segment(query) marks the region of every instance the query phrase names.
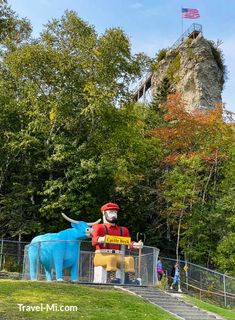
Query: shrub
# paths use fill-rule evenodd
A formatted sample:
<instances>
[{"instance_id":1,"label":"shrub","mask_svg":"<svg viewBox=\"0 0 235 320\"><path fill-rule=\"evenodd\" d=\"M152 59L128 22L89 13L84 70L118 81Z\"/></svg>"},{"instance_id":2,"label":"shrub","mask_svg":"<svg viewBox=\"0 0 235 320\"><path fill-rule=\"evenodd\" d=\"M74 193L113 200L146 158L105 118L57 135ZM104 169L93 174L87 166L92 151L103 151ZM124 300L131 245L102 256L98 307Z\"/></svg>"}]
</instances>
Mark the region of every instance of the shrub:
<instances>
[{"instance_id":1,"label":"shrub","mask_svg":"<svg viewBox=\"0 0 235 320\"><path fill-rule=\"evenodd\" d=\"M4 271L15 272L21 272L21 267L14 258L10 256L6 256L5 259L4 266L3 264L4 268Z\"/></svg>"}]
</instances>

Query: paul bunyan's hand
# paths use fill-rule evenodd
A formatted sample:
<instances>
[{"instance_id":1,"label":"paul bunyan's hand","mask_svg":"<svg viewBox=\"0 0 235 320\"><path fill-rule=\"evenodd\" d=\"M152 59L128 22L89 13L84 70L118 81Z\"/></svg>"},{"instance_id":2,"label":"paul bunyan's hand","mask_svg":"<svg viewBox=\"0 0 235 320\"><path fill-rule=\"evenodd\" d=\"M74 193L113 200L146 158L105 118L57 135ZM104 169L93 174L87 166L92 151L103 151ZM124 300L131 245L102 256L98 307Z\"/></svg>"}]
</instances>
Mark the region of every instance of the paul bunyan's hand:
<instances>
[{"instance_id":1,"label":"paul bunyan's hand","mask_svg":"<svg viewBox=\"0 0 235 320\"><path fill-rule=\"evenodd\" d=\"M98 239L98 243L104 243L105 241L105 237L99 237Z\"/></svg>"},{"instance_id":2,"label":"paul bunyan's hand","mask_svg":"<svg viewBox=\"0 0 235 320\"><path fill-rule=\"evenodd\" d=\"M134 249L142 249L143 247L143 243L141 240L138 242L133 242L132 246L133 246Z\"/></svg>"}]
</instances>

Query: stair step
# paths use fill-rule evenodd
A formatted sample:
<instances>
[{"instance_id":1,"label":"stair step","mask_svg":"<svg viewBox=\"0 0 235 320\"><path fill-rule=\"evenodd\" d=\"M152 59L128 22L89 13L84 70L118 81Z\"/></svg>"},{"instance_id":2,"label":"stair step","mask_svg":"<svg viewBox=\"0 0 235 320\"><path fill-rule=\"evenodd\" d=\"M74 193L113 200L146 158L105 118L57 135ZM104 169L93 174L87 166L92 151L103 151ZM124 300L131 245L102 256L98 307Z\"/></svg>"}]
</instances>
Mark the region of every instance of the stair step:
<instances>
[{"instance_id":1,"label":"stair step","mask_svg":"<svg viewBox=\"0 0 235 320\"><path fill-rule=\"evenodd\" d=\"M158 304L163 306L163 305L167 307L168 306L173 306L171 307L177 306L184 307L184 308L188 306L186 305L175 302L170 302L166 300L164 301L160 301L156 299L145 299L148 300L152 302L154 302Z\"/></svg>"},{"instance_id":2,"label":"stair step","mask_svg":"<svg viewBox=\"0 0 235 320\"><path fill-rule=\"evenodd\" d=\"M181 301L176 299L166 298L168 297L153 296L148 296L140 295L144 298L149 299L155 299L159 301L165 301L170 303L171 302L175 302L179 304L181 303ZM182 304L187 305L187 303L182 302Z\"/></svg>"},{"instance_id":3,"label":"stair step","mask_svg":"<svg viewBox=\"0 0 235 320\"><path fill-rule=\"evenodd\" d=\"M140 294L142 293L138 294L144 297L154 297L163 299L175 301L179 301L177 298L169 296L162 295L158 294L159 295L151 294Z\"/></svg>"},{"instance_id":4,"label":"stair step","mask_svg":"<svg viewBox=\"0 0 235 320\"><path fill-rule=\"evenodd\" d=\"M185 320L214 320L219 319L213 316L203 316L203 318L200 316L190 316L189 318L185 317Z\"/></svg>"},{"instance_id":5,"label":"stair step","mask_svg":"<svg viewBox=\"0 0 235 320\"><path fill-rule=\"evenodd\" d=\"M162 292L161 291L153 290L132 290L134 289L131 290L127 289L130 291L135 292L139 292L144 294L145 293L151 293L162 294Z\"/></svg>"},{"instance_id":6,"label":"stair step","mask_svg":"<svg viewBox=\"0 0 235 320\"><path fill-rule=\"evenodd\" d=\"M175 303L179 305L179 304L183 305L187 305L188 307L188 304L180 301L181 300L174 299L170 299L158 297L154 297L152 296L148 297L144 296L140 296L146 299L150 299L155 300L161 302L171 303Z\"/></svg>"},{"instance_id":7,"label":"stair step","mask_svg":"<svg viewBox=\"0 0 235 320\"><path fill-rule=\"evenodd\" d=\"M168 308L168 310L174 311L173 310L179 314L188 314L201 316L203 317L207 315L206 313L203 313L199 311L185 310L180 310L172 308Z\"/></svg>"},{"instance_id":8,"label":"stair step","mask_svg":"<svg viewBox=\"0 0 235 320\"><path fill-rule=\"evenodd\" d=\"M216 317L208 315L209 314L196 312L184 311L179 311L172 309L165 309L183 317L184 316L189 316L196 317L200 318L204 320L206 316L207 317L212 319L216 319Z\"/></svg>"},{"instance_id":9,"label":"stair step","mask_svg":"<svg viewBox=\"0 0 235 320\"><path fill-rule=\"evenodd\" d=\"M169 309L173 310L173 309L180 312L181 311L190 312L194 313L197 312L198 314L199 310L193 310L189 308L181 307L177 307L177 305L172 305L168 306L164 304L160 304L156 303L155 304L166 308Z\"/></svg>"},{"instance_id":10,"label":"stair step","mask_svg":"<svg viewBox=\"0 0 235 320\"><path fill-rule=\"evenodd\" d=\"M154 296L152 295L138 295L146 299L155 299L160 301L164 301L171 302L181 303L181 301L180 300L169 297ZM184 304L188 304L183 302L182 302Z\"/></svg>"},{"instance_id":11,"label":"stair step","mask_svg":"<svg viewBox=\"0 0 235 320\"><path fill-rule=\"evenodd\" d=\"M136 291L135 293L143 296L153 296L160 297L171 298L175 299L175 297L173 297L170 295L158 293L151 292L147 292L145 293Z\"/></svg>"},{"instance_id":12,"label":"stair step","mask_svg":"<svg viewBox=\"0 0 235 320\"><path fill-rule=\"evenodd\" d=\"M198 308L197 310L197 308L180 306L170 306L169 309L172 309L180 311L195 313L204 315L206 314L207 316L207 311L202 310Z\"/></svg>"},{"instance_id":13,"label":"stair step","mask_svg":"<svg viewBox=\"0 0 235 320\"><path fill-rule=\"evenodd\" d=\"M191 320L215 320L218 319L214 316L211 316L207 314L194 313L190 312L180 312L175 310L169 309L165 309L165 310L170 312L186 320L190 319Z\"/></svg>"},{"instance_id":14,"label":"stair step","mask_svg":"<svg viewBox=\"0 0 235 320\"><path fill-rule=\"evenodd\" d=\"M203 318L200 316L194 316L184 317L180 316L186 320L214 320L218 319L216 317L210 318L212 317L203 317Z\"/></svg>"},{"instance_id":15,"label":"stair step","mask_svg":"<svg viewBox=\"0 0 235 320\"><path fill-rule=\"evenodd\" d=\"M202 310L198 309L186 306L181 306L177 305L175 306L169 306L169 308L173 308L177 310L190 310L197 311L198 312Z\"/></svg>"},{"instance_id":16,"label":"stair step","mask_svg":"<svg viewBox=\"0 0 235 320\"><path fill-rule=\"evenodd\" d=\"M165 299L169 300L170 299L174 300L178 298L174 297L173 297L169 295L160 294L148 293L143 293L135 292L135 293L144 297L153 297Z\"/></svg>"},{"instance_id":17,"label":"stair step","mask_svg":"<svg viewBox=\"0 0 235 320\"><path fill-rule=\"evenodd\" d=\"M162 291L156 288L150 287L143 287L145 288L139 287L125 287L126 289L131 290L146 291L151 291L162 292Z\"/></svg>"},{"instance_id":18,"label":"stair step","mask_svg":"<svg viewBox=\"0 0 235 320\"><path fill-rule=\"evenodd\" d=\"M169 299L177 299L177 296L173 296L169 294L163 293L147 292L132 291L135 293L142 296L150 296L163 297Z\"/></svg>"},{"instance_id":19,"label":"stair step","mask_svg":"<svg viewBox=\"0 0 235 320\"><path fill-rule=\"evenodd\" d=\"M212 319L216 320L216 317L212 317L205 315L190 314L189 312L188 314L182 313L175 313L177 315L185 319L193 319L197 318L195 319L206 320L214 320ZM173 313L175 312L171 312Z\"/></svg>"}]
</instances>

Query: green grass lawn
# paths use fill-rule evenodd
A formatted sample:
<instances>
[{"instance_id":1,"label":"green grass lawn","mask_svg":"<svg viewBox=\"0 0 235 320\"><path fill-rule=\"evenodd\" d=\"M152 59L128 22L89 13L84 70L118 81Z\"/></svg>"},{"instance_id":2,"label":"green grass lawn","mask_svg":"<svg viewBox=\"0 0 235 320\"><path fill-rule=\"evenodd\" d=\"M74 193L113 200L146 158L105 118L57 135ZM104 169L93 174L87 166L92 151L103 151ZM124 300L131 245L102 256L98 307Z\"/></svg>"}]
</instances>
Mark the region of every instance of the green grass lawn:
<instances>
[{"instance_id":1,"label":"green grass lawn","mask_svg":"<svg viewBox=\"0 0 235 320\"><path fill-rule=\"evenodd\" d=\"M140 298L130 294L113 289L101 289L73 284L51 282L53 283L5 280L0 280L0 320L31 319L35 320L54 319L80 319L103 320L122 320L127 319L132 320L172 320L176 318L161 309L156 307ZM23 304L25 308L28 306L41 308L41 304L43 306L55 304L55 310L65 306L77 306L77 311L26 311L19 311L19 304Z\"/></svg>"},{"instance_id":2,"label":"green grass lawn","mask_svg":"<svg viewBox=\"0 0 235 320\"><path fill-rule=\"evenodd\" d=\"M216 314L219 315L225 319L234 320L235 318L235 310L232 310L227 308L223 308L213 304L208 303L193 297L184 295L183 298L184 300L193 304L199 307L200 308Z\"/></svg>"}]
</instances>

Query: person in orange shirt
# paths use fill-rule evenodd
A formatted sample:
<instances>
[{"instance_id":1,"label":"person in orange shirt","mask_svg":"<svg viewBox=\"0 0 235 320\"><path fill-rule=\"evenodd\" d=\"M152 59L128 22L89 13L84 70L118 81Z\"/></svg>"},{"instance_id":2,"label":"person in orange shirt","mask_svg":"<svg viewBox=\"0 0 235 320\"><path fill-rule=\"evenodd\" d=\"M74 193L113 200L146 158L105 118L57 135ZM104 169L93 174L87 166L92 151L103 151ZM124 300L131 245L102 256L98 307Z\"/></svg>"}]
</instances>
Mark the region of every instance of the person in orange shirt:
<instances>
[{"instance_id":1,"label":"person in orange shirt","mask_svg":"<svg viewBox=\"0 0 235 320\"><path fill-rule=\"evenodd\" d=\"M117 224L117 214L120 209L118 205L110 202L103 205L100 210L103 215L103 224L98 224L93 226L92 239L92 245L95 246L94 267L94 282L101 283L107 283L107 276L109 277L108 281L120 282L121 276L121 271L122 257L121 246L118 244L105 243L105 236L108 235L116 236L131 237L128 228L124 227L119 227ZM124 259L124 270L126 274L129 281L135 277L134 260L133 256L125 256ZM134 242L134 240L131 244L131 248L139 249L143 247L143 242Z\"/></svg>"}]
</instances>

